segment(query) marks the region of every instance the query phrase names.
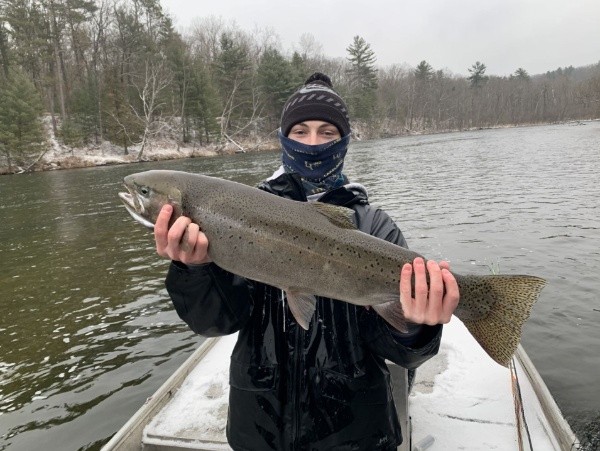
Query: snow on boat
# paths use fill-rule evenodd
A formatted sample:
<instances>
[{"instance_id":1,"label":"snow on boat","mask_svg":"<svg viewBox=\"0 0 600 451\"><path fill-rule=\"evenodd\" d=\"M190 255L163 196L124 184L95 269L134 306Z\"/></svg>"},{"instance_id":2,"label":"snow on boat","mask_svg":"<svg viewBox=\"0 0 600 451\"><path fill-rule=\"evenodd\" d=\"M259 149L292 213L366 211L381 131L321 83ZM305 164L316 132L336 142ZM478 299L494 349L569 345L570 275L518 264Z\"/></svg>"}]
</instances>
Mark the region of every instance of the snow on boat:
<instances>
[{"instance_id":1,"label":"snow on boat","mask_svg":"<svg viewBox=\"0 0 600 451\"><path fill-rule=\"evenodd\" d=\"M521 346L518 350L509 369L492 362L456 317L445 328L440 353L419 368L409 396L405 370L395 365L390 365L394 386L394 395L404 435L411 438L397 449L404 451L417 450L439 451L456 450L579 450L579 443L538 373ZM207 339L103 448L104 451L155 450L230 450L225 437L229 386L229 360L237 335Z\"/></svg>"}]
</instances>

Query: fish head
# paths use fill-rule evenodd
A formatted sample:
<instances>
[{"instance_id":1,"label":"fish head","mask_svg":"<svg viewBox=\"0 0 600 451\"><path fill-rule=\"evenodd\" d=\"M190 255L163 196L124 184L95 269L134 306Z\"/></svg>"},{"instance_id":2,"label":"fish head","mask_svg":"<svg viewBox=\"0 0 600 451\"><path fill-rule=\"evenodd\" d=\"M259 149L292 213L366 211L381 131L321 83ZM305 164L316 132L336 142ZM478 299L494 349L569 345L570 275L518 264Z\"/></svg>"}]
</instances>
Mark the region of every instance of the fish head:
<instances>
[{"instance_id":1,"label":"fish head","mask_svg":"<svg viewBox=\"0 0 600 451\"><path fill-rule=\"evenodd\" d=\"M153 229L157 218L160 211L165 204L169 204L173 206L173 214L171 215L169 228L182 213L181 206L182 196L182 192L173 179L167 176L161 171L148 171L129 175L124 178L124 185L128 192L120 192L119 197L132 217L146 227Z\"/></svg>"}]
</instances>

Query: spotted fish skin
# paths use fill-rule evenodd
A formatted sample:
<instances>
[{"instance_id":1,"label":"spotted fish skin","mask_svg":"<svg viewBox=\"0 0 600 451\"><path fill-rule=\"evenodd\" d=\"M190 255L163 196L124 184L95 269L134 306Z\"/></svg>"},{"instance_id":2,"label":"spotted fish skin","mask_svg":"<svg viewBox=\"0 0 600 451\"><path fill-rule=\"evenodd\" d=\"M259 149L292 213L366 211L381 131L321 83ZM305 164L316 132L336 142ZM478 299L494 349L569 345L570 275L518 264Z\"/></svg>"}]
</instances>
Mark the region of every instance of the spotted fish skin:
<instances>
[{"instance_id":1,"label":"spotted fish skin","mask_svg":"<svg viewBox=\"0 0 600 451\"><path fill-rule=\"evenodd\" d=\"M278 287L286 291L292 313L302 327L307 328L314 312L315 296L328 297L363 306L371 306L394 327L404 331L405 325L399 302L399 277L402 266L420 255L404 248L356 230L353 222L354 210L320 203L299 202L285 199L239 183L187 172L154 170L130 175L123 181L129 192L119 194L128 210L138 221L151 226L165 202L173 205L172 223L180 214L191 218L207 236L209 243L209 257L223 269L247 278ZM453 273L459 285L460 301L455 313L488 354L497 362L507 366L520 340L522 328L546 281L538 277L522 275L462 275Z\"/></svg>"}]
</instances>

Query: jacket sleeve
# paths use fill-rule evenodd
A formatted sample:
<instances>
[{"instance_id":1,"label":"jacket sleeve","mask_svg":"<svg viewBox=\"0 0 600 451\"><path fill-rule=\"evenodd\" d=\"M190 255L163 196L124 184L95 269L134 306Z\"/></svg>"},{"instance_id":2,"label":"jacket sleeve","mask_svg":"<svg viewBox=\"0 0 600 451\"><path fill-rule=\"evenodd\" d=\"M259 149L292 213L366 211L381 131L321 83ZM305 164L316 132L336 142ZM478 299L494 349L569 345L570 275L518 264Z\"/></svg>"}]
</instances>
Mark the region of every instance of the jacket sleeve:
<instances>
[{"instance_id":1,"label":"jacket sleeve","mask_svg":"<svg viewBox=\"0 0 600 451\"><path fill-rule=\"evenodd\" d=\"M188 324L193 331L204 336L218 336L230 334L239 330L249 319L252 307L252 284L245 279L228 272L213 263L196 266L187 266L179 262L172 262L168 272L165 284L179 317Z\"/></svg>"},{"instance_id":2,"label":"jacket sleeve","mask_svg":"<svg viewBox=\"0 0 600 451\"><path fill-rule=\"evenodd\" d=\"M405 334L396 330L386 322L373 310L363 309L360 315L361 330L372 351L380 356L409 369L414 369L438 352L442 333L443 326L414 325L409 328L409 333ZM380 209L366 205L357 210L357 224L359 229L372 235L406 248L408 247L403 234L387 213Z\"/></svg>"}]
</instances>

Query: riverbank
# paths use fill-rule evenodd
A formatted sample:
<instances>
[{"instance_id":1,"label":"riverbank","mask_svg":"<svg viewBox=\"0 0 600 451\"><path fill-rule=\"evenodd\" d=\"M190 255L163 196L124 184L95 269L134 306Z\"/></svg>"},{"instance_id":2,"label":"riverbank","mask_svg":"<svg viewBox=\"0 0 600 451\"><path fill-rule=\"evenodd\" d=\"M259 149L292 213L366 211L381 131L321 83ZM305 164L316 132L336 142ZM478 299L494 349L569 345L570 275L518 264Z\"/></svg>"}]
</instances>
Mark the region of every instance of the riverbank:
<instances>
[{"instance_id":1,"label":"riverbank","mask_svg":"<svg viewBox=\"0 0 600 451\"><path fill-rule=\"evenodd\" d=\"M239 143L213 144L202 146L183 146L173 139L163 138L153 140L147 143L140 157L140 145L129 146L126 152L123 147L117 146L107 141L101 143L78 147L72 147L61 144L58 140L51 136L49 140L49 148L46 152L27 164L13 166L11 173L6 167L0 167L0 174L47 171L124 164L142 162L169 160L186 158L211 157L246 152L273 151L278 148L277 140L246 140Z\"/></svg>"},{"instance_id":2,"label":"riverbank","mask_svg":"<svg viewBox=\"0 0 600 451\"><path fill-rule=\"evenodd\" d=\"M277 141L243 142L238 146L232 143L221 145L213 144L205 146L181 146L175 140L161 139L147 143L142 155L138 157L140 150L140 145L129 147L126 155L123 148L107 142L98 145L79 148L70 148L54 142L51 150L47 152L33 170L40 171L124 164L142 162L168 160L186 158L209 157L245 152L253 152L277 149Z\"/></svg>"},{"instance_id":3,"label":"riverbank","mask_svg":"<svg viewBox=\"0 0 600 451\"><path fill-rule=\"evenodd\" d=\"M0 175L15 173L34 172L102 166L144 162L227 155L246 152L273 151L279 148L275 135L267 137L246 138L239 141L230 139L224 143L217 143L200 146L196 144L183 145L172 136L162 136L149 139L140 155L141 144L132 145L125 149L108 141L77 146L69 146L62 143L54 133L51 116L45 116L42 120L45 131L47 147L42 154L30 156L17 164L13 163L11 170L7 167L7 163L3 162L0 154Z\"/></svg>"},{"instance_id":4,"label":"riverbank","mask_svg":"<svg viewBox=\"0 0 600 451\"><path fill-rule=\"evenodd\" d=\"M272 151L279 149L279 144L275 137L267 138L246 139L239 142L228 142L224 144L211 144L204 146L182 146L177 140L168 138L155 139L147 143L142 155L138 158L140 151L140 145L135 145L128 147L127 152L121 147L106 141L99 144L93 144L80 147L71 147L60 143L53 134L51 128L48 123L47 127L49 147L46 152L26 164L16 165L9 172L7 167L0 167L0 175L12 173L34 172L102 166L144 162L215 156L249 152ZM497 129L542 126L550 124L517 124L492 127L481 127L464 130L436 130L408 131L395 135L371 137L366 133L366 140L377 138L383 139L402 136L425 135L452 133L485 129ZM583 125L587 122L600 120L600 119L592 119L585 121L566 121L561 123L568 125Z\"/></svg>"}]
</instances>

